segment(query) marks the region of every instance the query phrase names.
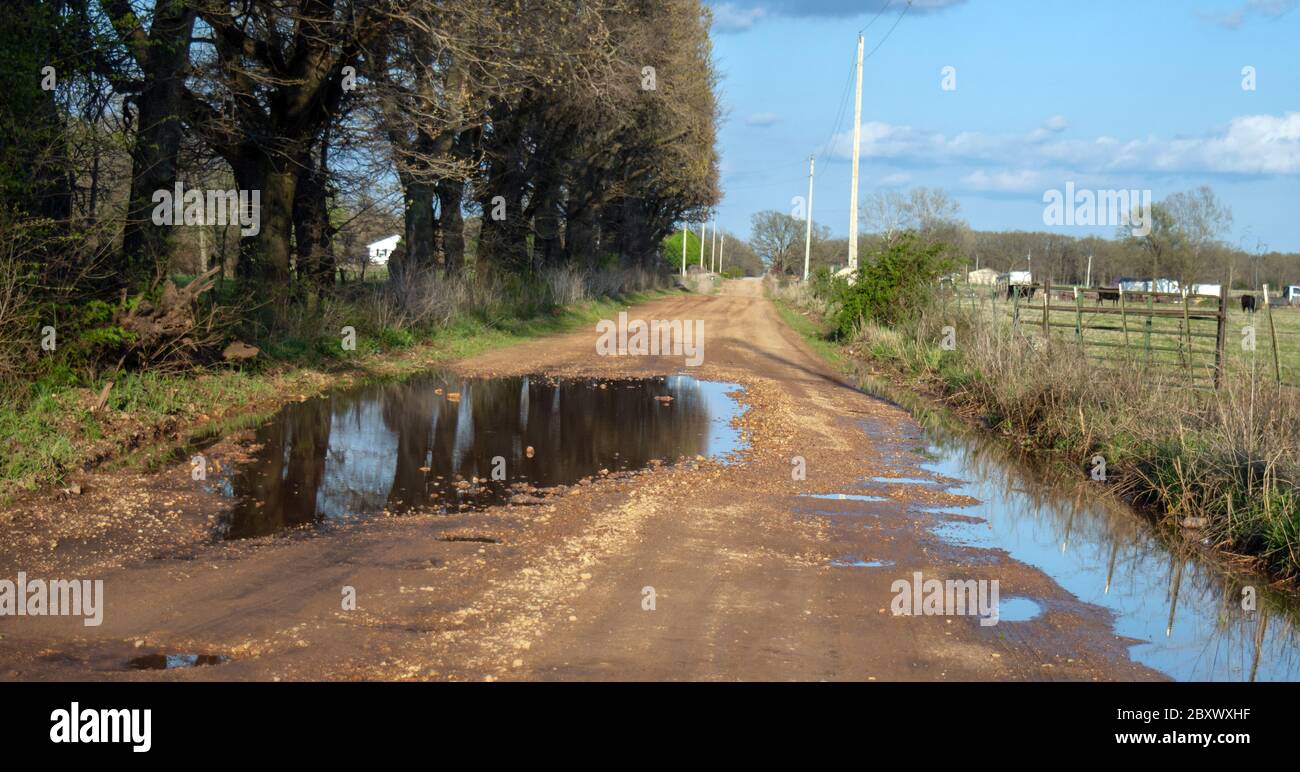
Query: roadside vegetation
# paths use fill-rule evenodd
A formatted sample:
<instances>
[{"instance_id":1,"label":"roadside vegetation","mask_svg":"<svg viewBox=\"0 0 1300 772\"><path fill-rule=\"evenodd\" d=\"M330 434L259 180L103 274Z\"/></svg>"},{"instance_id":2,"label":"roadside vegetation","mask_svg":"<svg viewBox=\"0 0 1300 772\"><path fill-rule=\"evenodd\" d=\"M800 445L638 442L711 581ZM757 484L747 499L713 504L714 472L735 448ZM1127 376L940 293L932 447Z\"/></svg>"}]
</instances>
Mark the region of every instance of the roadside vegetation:
<instances>
[{"instance_id":1,"label":"roadside vegetation","mask_svg":"<svg viewBox=\"0 0 1300 772\"><path fill-rule=\"evenodd\" d=\"M1300 397L1294 389L1276 386L1268 373L1246 368L1226 379L1220 391L1190 389L1175 370L1143 369L1137 361L1127 368L1101 368L1080 354L1076 344L1063 338L1041 343L1013 327L1002 312L944 302L938 280L952 260L943 245L904 236L866 256L854 285L823 270L808 283L770 277L768 289L784 313L823 347L833 347L850 361L868 365L872 372L937 399L953 411L1005 437L1030 452L1049 456L1087 481L1103 459L1108 489L1171 528L1178 528L1225 559L1293 586L1300 577Z\"/></svg>"},{"instance_id":2,"label":"roadside vegetation","mask_svg":"<svg viewBox=\"0 0 1300 772\"><path fill-rule=\"evenodd\" d=\"M352 301L337 300L288 320L264 341L265 354L238 367L223 363L179 369L141 370L80 376L66 366L26 384L9 386L11 397L0 406L0 503L25 490L62 482L71 473L139 451L143 459L156 450L258 422L285 403L329 389L379 379L407 377L446 362L548 333L568 331L612 316L627 305L669 290L672 285L661 273L607 271L594 278L568 271L541 276L536 283L511 288L438 283L424 294L396 300L386 297L391 290L379 283ZM348 325L357 331L356 349L344 349L339 331Z\"/></svg>"},{"instance_id":3,"label":"roadside vegetation","mask_svg":"<svg viewBox=\"0 0 1300 772\"><path fill-rule=\"evenodd\" d=\"M619 2L480 0L173 2L16 0L0 38L10 87L0 105L0 464L0 500L140 446L201 430L352 379L397 374L612 312L622 303L674 285L682 243L666 244L684 222L705 222L719 198L715 135L718 115L708 16L698 0L677 0L632 6Z\"/></svg>"}]
</instances>

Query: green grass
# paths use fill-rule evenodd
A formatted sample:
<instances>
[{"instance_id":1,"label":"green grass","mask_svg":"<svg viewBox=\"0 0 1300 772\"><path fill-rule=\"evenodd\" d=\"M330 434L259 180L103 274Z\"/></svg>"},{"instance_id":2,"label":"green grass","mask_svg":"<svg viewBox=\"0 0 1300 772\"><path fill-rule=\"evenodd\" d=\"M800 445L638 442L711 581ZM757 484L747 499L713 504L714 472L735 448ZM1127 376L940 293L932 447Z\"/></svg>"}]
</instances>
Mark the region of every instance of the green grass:
<instances>
[{"instance_id":1,"label":"green grass","mask_svg":"<svg viewBox=\"0 0 1300 772\"><path fill-rule=\"evenodd\" d=\"M830 328L821 320L816 320L794 308L790 303L779 298L771 297L781 319L804 338L807 343L823 358L841 372L850 373L854 370L851 360L844 354L844 348L826 338Z\"/></svg>"}]
</instances>

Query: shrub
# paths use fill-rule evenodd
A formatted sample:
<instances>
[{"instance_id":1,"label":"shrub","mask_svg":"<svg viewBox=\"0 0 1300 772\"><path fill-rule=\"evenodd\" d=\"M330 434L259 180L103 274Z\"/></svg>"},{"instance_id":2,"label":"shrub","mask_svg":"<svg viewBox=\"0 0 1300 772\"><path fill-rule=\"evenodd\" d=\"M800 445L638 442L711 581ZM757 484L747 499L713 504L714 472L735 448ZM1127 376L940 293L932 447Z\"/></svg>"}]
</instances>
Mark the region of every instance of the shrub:
<instances>
[{"instance_id":1,"label":"shrub","mask_svg":"<svg viewBox=\"0 0 1300 772\"><path fill-rule=\"evenodd\" d=\"M915 322L931 302L938 279L954 265L946 245L940 243L924 245L912 233L906 233L876 252L869 261L860 266L853 283L843 282L834 285L839 309L834 321L839 337L849 337L864 321L891 326L897 326Z\"/></svg>"}]
</instances>

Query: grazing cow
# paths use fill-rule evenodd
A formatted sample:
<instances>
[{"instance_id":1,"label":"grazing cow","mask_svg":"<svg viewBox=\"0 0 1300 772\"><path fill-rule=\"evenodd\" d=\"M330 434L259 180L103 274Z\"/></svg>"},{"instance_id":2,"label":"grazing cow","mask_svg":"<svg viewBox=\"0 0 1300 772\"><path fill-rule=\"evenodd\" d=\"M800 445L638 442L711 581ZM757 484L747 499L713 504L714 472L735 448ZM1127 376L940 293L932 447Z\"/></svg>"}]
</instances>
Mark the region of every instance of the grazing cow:
<instances>
[{"instance_id":1,"label":"grazing cow","mask_svg":"<svg viewBox=\"0 0 1300 772\"><path fill-rule=\"evenodd\" d=\"M1257 300L1255 296L1250 294L1245 294L1240 297L1242 313L1246 312L1255 313Z\"/></svg>"},{"instance_id":2,"label":"grazing cow","mask_svg":"<svg viewBox=\"0 0 1300 772\"><path fill-rule=\"evenodd\" d=\"M1114 304L1118 304L1120 296L1120 292L1118 288L1110 289L1102 288L1098 290L1096 305L1100 306L1103 301L1110 301Z\"/></svg>"},{"instance_id":3,"label":"grazing cow","mask_svg":"<svg viewBox=\"0 0 1300 772\"><path fill-rule=\"evenodd\" d=\"M1036 289L1034 286L1022 285L1008 285L1007 290L1007 300L1011 300L1017 297L1028 300L1032 300Z\"/></svg>"}]
</instances>

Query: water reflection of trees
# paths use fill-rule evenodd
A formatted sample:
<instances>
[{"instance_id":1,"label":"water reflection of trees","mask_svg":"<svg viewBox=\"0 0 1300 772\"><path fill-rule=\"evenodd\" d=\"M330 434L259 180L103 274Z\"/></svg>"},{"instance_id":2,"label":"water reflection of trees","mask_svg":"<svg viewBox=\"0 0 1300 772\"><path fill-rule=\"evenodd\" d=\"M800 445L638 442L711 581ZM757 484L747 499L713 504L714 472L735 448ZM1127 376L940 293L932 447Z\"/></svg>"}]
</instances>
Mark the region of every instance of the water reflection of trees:
<instances>
[{"instance_id":1,"label":"water reflection of trees","mask_svg":"<svg viewBox=\"0 0 1300 772\"><path fill-rule=\"evenodd\" d=\"M227 538L242 538L329 519L407 510L413 507L457 508L463 503L479 505L503 501L510 493L509 482L525 481L539 487L570 483L603 470L644 468L653 458L668 461L707 452L711 413L733 408L710 399L698 381L687 378L600 382L585 380L554 381L528 377L462 380L433 376L394 384L376 385L291 405L257 431L255 459L235 470L229 479L236 501L224 527ZM490 481L497 456L504 458L507 481ZM485 480L467 490L457 480ZM654 397L673 397L666 404Z\"/></svg>"},{"instance_id":2,"label":"water reflection of trees","mask_svg":"<svg viewBox=\"0 0 1300 772\"><path fill-rule=\"evenodd\" d=\"M1099 594L1092 601L1120 608L1120 627L1136 626L1156 650L1150 659L1156 667L1169 667L1177 677L1200 679L1293 680L1300 676L1300 644L1295 603L1285 596L1269 590L1263 581L1253 582L1223 570L1202 559L1190 543L1155 528L1139 515L1079 483L1034 467L999 444L930 427L944 460L936 464L937 471L972 482L963 491L984 501L982 516L1005 519L1017 535L1049 535L1061 553L1057 570L1088 585L1088 591ZM1242 588L1249 584L1257 588L1255 611L1242 609Z\"/></svg>"}]
</instances>

